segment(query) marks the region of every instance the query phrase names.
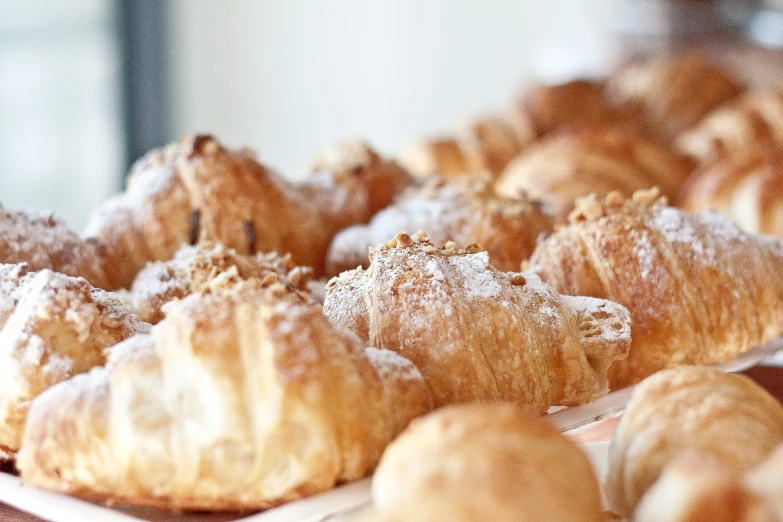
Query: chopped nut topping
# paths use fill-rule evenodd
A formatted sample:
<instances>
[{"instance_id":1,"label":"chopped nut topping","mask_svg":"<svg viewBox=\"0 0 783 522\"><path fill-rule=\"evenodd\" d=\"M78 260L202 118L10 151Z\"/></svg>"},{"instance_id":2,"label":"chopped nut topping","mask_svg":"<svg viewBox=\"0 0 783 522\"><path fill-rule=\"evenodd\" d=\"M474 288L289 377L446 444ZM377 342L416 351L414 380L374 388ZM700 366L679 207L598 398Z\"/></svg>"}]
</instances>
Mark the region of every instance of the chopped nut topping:
<instances>
[{"instance_id":1,"label":"chopped nut topping","mask_svg":"<svg viewBox=\"0 0 783 522\"><path fill-rule=\"evenodd\" d=\"M394 239L396 248L404 248L412 246L414 243L410 235L403 233L398 233Z\"/></svg>"},{"instance_id":2,"label":"chopped nut topping","mask_svg":"<svg viewBox=\"0 0 783 522\"><path fill-rule=\"evenodd\" d=\"M573 222L585 220L594 220L599 218L604 215L604 209L602 204L598 200L595 194L588 195L590 196L577 199L576 203L576 207L569 215L569 221Z\"/></svg>"},{"instance_id":3,"label":"chopped nut topping","mask_svg":"<svg viewBox=\"0 0 783 522\"><path fill-rule=\"evenodd\" d=\"M511 277L511 284L517 286L521 286L525 285L526 281L526 279L523 274L517 273L518 274L513 274Z\"/></svg>"},{"instance_id":4,"label":"chopped nut topping","mask_svg":"<svg viewBox=\"0 0 783 522\"><path fill-rule=\"evenodd\" d=\"M613 207L622 205L624 201L624 198L620 192L616 191L612 191L606 196L605 201L607 206Z\"/></svg>"},{"instance_id":5,"label":"chopped nut topping","mask_svg":"<svg viewBox=\"0 0 783 522\"><path fill-rule=\"evenodd\" d=\"M278 275L273 272L268 274L261 280L262 287L266 287L271 285L277 282L278 280Z\"/></svg>"},{"instance_id":6,"label":"chopped nut topping","mask_svg":"<svg viewBox=\"0 0 783 522\"><path fill-rule=\"evenodd\" d=\"M645 190L637 190L632 196L632 200L636 203L642 205L648 205L653 203L661 198L661 193L659 187L655 187Z\"/></svg>"}]
</instances>

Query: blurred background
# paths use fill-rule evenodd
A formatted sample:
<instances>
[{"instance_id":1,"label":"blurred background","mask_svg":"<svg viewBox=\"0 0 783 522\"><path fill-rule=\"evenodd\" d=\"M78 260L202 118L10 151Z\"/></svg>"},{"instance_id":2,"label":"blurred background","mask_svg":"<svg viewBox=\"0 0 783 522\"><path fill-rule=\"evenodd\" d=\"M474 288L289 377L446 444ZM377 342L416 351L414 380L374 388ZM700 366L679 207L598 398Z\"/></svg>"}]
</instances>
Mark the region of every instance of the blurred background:
<instances>
[{"instance_id":1,"label":"blurred background","mask_svg":"<svg viewBox=\"0 0 783 522\"><path fill-rule=\"evenodd\" d=\"M636 0L498 0L480 3L467 0L325 1L200 0L196 1L138 0L39 0L32 2L0 0L0 202L10 208L52 209L78 229L84 224L91 207L120 188L130 164L146 151L191 131L210 132L231 146L251 145L264 162L293 177L301 175L316 152L345 137L362 137L388 155L419 137L454 128L466 117L508 104L523 85L601 74L633 55L698 42L725 60L756 71L746 76L762 83L765 71L783 66L780 1Z\"/></svg>"}]
</instances>

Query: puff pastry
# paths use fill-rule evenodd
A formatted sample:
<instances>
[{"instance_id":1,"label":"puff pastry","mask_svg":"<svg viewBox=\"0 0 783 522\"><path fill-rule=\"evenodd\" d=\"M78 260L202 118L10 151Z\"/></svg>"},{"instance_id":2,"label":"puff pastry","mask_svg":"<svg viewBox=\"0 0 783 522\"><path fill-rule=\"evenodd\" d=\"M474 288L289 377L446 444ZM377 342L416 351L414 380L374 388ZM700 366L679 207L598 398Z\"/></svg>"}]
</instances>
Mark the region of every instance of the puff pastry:
<instances>
[{"instance_id":1,"label":"puff pastry","mask_svg":"<svg viewBox=\"0 0 783 522\"><path fill-rule=\"evenodd\" d=\"M31 401L49 387L105 363L105 349L137 333L147 331L148 325L140 322L135 315L112 294L91 287L85 280L46 270L32 272L26 263L0 265L0 460L12 460L19 447L26 417Z\"/></svg>"},{"instance_id":2,"label":"puff pastry","mask_svg":"<svg viewBox=\"0 0 783 522\"><path fill-rule=\"evenodd\" d=\"M393 205L375 215L367 226L357 225L340 232L333 241L327 256L327 274L335 275L358 266L367 266L369 248L385 242L399 232L413 233L426 229L432 242L442 245L450 240L460 244L480 244L485 246L495 267L504 271L517 270L523 260L529 258L540 234L552 232L552 220L539 201L531 201L523 192L517 199L497 196L487 180L473 179L448 182L439 176L427 180L422 187L410 189Z\"/></svg>"},{"instance_id":3,"label":"puff pastry","mask_svg":"<svg viewBox=\"0 0 783 522\"><path fill-rule=\"evenodd\" d=\"M523 190L535 198L541 198L548 202L559 220L563 223L573 208L575 199L593 193L602 197L615 190L629 196L636 190L658 186L665 194L674 196L691 171L690 162L655 142L621 131L608 129L594 130L575 133L560 133L545 139L530 147L510 163L497 182L496 188L499 193L512 196Z\"/></svg>"},{"instance_id":4,"label":"puff pastry","mask_svg":"<svg viewBox=\"0 0 783 522\"><path fill-rule=\"evenodd\" d=\"M116 268L104 261L103 254L104 248L100 241L92 239L82 240L61 220L50 214L38 214L8 210L0 205L0 263L8 264L27 263L30 270L39 271L46 269L72 276L85 278L95 287L107 289L112 286L107 275Z\"/></svg>"},{"instance_id":5,"label":"puff pastry","mask_svg":"<svg viewBox=\"0 0 783 522\"><path fill-rule=\"evenodd\" d=\"M747 234L726 218L714 213L695 215L667 206L657 191L638 191L630 201L613 192L603 202L594 197L580 200L569 224L539 244L530 261L531 269L560 292L571 295L585 295L613 300L629 308L633 322L631 350L627 358L612 365L609 378L613 389L630 385L663 368L686 364L706 364L728 360L779 335L783 328L783 241Z\"/></svg>"},{"instance_id":6,"label":"puff pastry","mask_svg":"<svg viewBox=\"0 0 783 522\"><path fill-rule=\"evenodd\" d=\"M500 402L446 407L427 416L413 421L408 429L388 447L373 478L373 499L382 521L431 522L448 520L466 522L495 521L604 522L604 517L598 483L588 458L576 445L545 420L515 406Z\"/></svg>"},{"instance_id":7,"label":"puff pastry","mask_svg":"<svg viewBox=\"0 0 783 522\"><path fill-rule=\"evenodd\" d=\"M695 212L713 209L728 217L748 232L761 233L783 237L783 146L776 147L752 147L728 156L724 156L706 165L695 172L682 188L678 204L688 210Z\"/></svg>"},{"instance_id":8,"label":"puff pastry","mask_svg":"<svg viewBox=\"0 0 783 522\"><path fill-rule=\"evenodd\" d=\"M354 332L368 345L392 350L411 360L421 371L433 395L436 405L483 400L504 400L533 406L544 411L551 405L571 405L589 401L607 393L606 371L612 362L624 358L630 345L628 312L624 307L605 300L562 296L533 274L503 273L491 267L487 253L474 246L464 250L451 243L438 250L421 233L414 236L399 234L372 254L369 268L346 272L330 281L323 310L334 324Z\"/></svg>"},{"instance_id":9,"label":"puff pastry","mask_svg":"<svg viewBox=\"0 0 783 522\"><path fill-rule=\"evenodd\" d=\"M226 275L215 279L210 290L171 303L166 320L153 327L151 335L136 336L115 347L107 366L62 383L37 398L31 407L17 466L28 484L108 503L145 505L174 510L259 510L328 489L337 483L356 479L372 472L386 445L411 419L430 410L431 398L418 370L406 359L385 350L366 349L356 337L333 327L309 298L276 282L267 288L257 280L221 284Z\"/></svg>"},{"instance_id":10,"label":"puff pastry","mask_svg":"<svg viewBox=\"0 0 783 522\"><path fill-rule=\"evenodd\" d=\"M256 161L250 151L230 151L210 136L188 136L179 143L150 153L139 161L131 171L127 191L110 199L94 212L84 234L99 238L107 245L106 257L119 267L114 276L113 287L127 287L148 261L169 260L182 244L193 244L200 238L217 241L244 254L274 251L291 254L296 264L313 267L317 274L322 272L327 248L333 236L342 228L366 221L377 211L389 204L400 190L409 183L408 174L393 162L384 160L363 143L346 142L316 160L314 168L317 172L299 184L289 182Z\"/></svg>"},{"instance_id":11,"label":"puff pastry","mask_svg":"<svg viewBox=\"0 0 783 522\"><path fill-rule=\"evenodd\" d=\"M166 304L176 299L180 299L208 288L213 280L222 274L233 271L239 279L255 278L263 280L267 277L288 285L295 290L307 292L311 274L310 267L296 267L290 255L281 256L275 253L250 255L240 254L234 250L212 242L202 242L194 246L184 245L175 254L172 260L150 263L138 274L131 288L130 303L143 321L153 324L160 322L164 317L163 309Z\"/></svg>"},{"instance_id":12,"label":"puff pastry","mask_svg":"<svg viewBox=\"0 0 783 522\"><path fill-rule=\"evenodd\" d=\"M713 111L694 128L678 137L676 144L679 149L702 162L708 161L725 154L731 154L759 144L783 144L783 85L777 89L767 92L750 92Z\"/></svg>"},{"instance_id":13,"label":"puff pastry","mask_svg":"<svg viewBox=\"0 0 783 522\"><path fill-rule=\"evenodd\" d=\"M732 473L745 472L760 463L783 441L783 408L778 401L750 379L742 375L724 373L714 368L698 367L682 367L662 371L641 382L636 388L614 435L609 451L609 467L605 491L610 508L620 515L630 516L641 499L668 465L684 455L695 454L711 459Z\"/></svg>"}]
</instances>

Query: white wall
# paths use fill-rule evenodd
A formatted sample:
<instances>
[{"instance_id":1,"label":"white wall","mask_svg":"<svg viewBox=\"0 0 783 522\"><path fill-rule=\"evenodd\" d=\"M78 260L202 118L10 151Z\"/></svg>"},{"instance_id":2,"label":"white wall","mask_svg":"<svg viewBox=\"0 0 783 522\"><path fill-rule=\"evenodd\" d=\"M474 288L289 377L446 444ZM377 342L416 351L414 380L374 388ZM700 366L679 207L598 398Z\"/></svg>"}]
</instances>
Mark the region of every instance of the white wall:
<instances>
[{"instance_id":1,"label":"white wall","mask_svg":"<svg viewBox=\"0 0 783 522\"><path fill-rule=\"evenodd\" d=\"M520 81L532 74L556 78L580 68L600 66L609 43L595 13L601 0L498 0L487 2L464 0L329 1L281 0L198 0L171 3L171 12L173 136L193 130L212 132L231 145L249 144L258 150L262 160L290 174L301 173L316 151L343 137L364 137L389 154L418 137L454 127L466 117L507 103Z\"/></svg>"}]
</instances>

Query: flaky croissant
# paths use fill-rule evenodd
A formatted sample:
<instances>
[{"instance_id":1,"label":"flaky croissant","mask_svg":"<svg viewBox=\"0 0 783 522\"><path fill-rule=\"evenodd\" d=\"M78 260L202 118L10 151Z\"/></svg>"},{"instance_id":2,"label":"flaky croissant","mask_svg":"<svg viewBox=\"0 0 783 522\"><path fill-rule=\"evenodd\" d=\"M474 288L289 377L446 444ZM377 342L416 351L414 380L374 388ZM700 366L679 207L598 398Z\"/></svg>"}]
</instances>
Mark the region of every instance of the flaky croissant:
<instances>
[{"instance_id":1,"label":"flaky croissant","mask_svg":"<svg viewBox=\"0 0 783 522\"><path fill-rule=\"evenodd\" d=\"M0 263L5 264L27 263L30 271L40 271L46 269L76 277L83 277L97 288L109 289L112 285L109 281L109 276L116 268L104 261L102 243L94 239L82 240L61 220L50 214L34 214L6 209L0 205Z\"/></svg>"},{"instance_id":2,"label":"flaky croissant","mask_svg":"<svg viewBox=\"0 0 783 522\"><path fill-rule=\"evenodd\" d=\"M748 232L769 234L783 238L783 145L776 147L753 147L720 158L702 167L693 173L681 190L678 200L678 205L692 212L700 212L710 208L728 217Z\"/></svg>"},{"instance_id":3,"label":"flaky croissant","mask_svg":"<svg viewBox=\"0 0 783 522\"><path fill-rule=\"evenodd\" d=\"M603 202L593 197L580 200L569 224L539 244L530 261L531 269L560 292L570 295L585 295L613 300L629 308L632 319L632 346L628 357L610 367L610 379L613 389L635 383L662 368L686 364L706 364L724 361L772 339L783 331L783 242L745 233L726 218L714 213L695 215L667 206L657 191L639 191L630 201L613 192Z\"/></svg>"},{"instance_id":4,"label":"flaky croissant","mask_svg":"<svg viewBox=\"0 0 783 522\"><path fill-rule=\"evenodd\" d=\"M690 172L690 163L659 144L622 131L606 129L594 129L590 131L556 134L533 145L512 161L497 181L496 190L501 194L512 196L523 190L535 198L543 199L549 203L560 222L565 222L576 198L594 193L602 197L615 190L629 196L636 190L657 186L667 195L674 196Z\"/></svg>"},{"instance_id":5,"label":"flaky croissant","mask_svg":"<svg viewBox=\"0 0 783 522\"><path fill-rule=\"evenodd\" d=\"M410 146L401 154L399 161L411 172L421 178L436 174L449 178L487 174L496 177L521 150L535 138L529 122L513 112L509 117L490 117L476 120L463 127L456 136L422 140Z\"/></svg>"},{"instance_id":6,"label":"flaky croissant","mask_svg":"<svg viewBox=\"0 0 783 522\"><path fill-rule=\"evenodd\" d=\"M750 92L723 106L716 109L701 121L698 126L678 137L676 144L679 149L690 156L704 162L725 154L731 154L759 144L783 144L783 85L775 90L767 92Z\"/></svg>"},{"instance_id":7,"label":"flaky croissant","mask_svg":"<svg viewBox=\"0 0 783 522\"><path fill-rule=\"evenodd\" d=\"M137 333L147 331L148 325L140 322L135 315L112 294L91 287L85 280L46 270L31 272L27 263L13 265L7 264L0 265L0 460L12 460L19 447L30 402L49 387L105 363L105 349Z\"/></svg>"},{"instance_id":8,"label":"flaky croissant","mask_svg":"<svg viewBox=\"0 0 783 522\"><path fill-rule=\"evenodd\" d=\"M481 403L446 407L412 422L410 427L388 447L373 478L373 501L383 522L430 522L449 521L472 522L490 521L497 522L604 522L598 482L588 457L571 441L545 420L510 404L496 403Z\"/></svg>"},{"instance_id":9,"label":"flaky croissant","mask_svg":"<svg viewBox=\"0 0 783 522\"><path fill-rule=\"evenodd\" d=\"M150 263L140 272L132 284L130 295L130 302L142 320L152 324L160 322L164 317L163 307L170 302L207 289L216 278L232 270L236 272L236 276L241 279L256 278L262 280L268 277L287 285L296 290L307 292L311 273L311 268L295 266L290 255L281 256L275 253L250 255L241 254L222 245L209 242L202 242L196 245L184 245L175 254L172 260Z\"/></svg>"},{"instance_id":10,"label":"flaky croissant","mask_svg":"<svg viewBox=\"0 0 783 522\"><path fill-rule=\"evenodd\" d=\"M717 369L702 367L682 367L662 371L643 381L635 388L632 397L616 430L610 447L608 472L605 492L610 509L623 516L630 516L644 495L654 484L666 467L684 455L697 454L714 460L731 473L745 472L760 463L783 441L783 408L777 400L746 376L724 373Z\"/></svg>"},{"instance_id":11,"label":"flaky croissant","mask_svg":"<svg viewBox=\"0 0 783 522\"><path fill-rule=\"evenodd\" d=\"M148 261L169 259L182 244L193 244L201 237L219 242L244 254L275 251L291 254L296 264L313 267L316 273L322 272L327 248L333 236L340 230L353 224L365 222L377 211L391 203L393 198L409 181L408 174L392 162L384 160L362 143L345 143L317 160L314 167L318 172L299 184L289 182L257 162L249 151L230 151L209 136L189 136L179 143L150 153L139 161L131 171L127 191L109 200L95 211L84 235L100 238L107 246L106 256L122 269L114 273L113 287L127 287Z\"/></svg>"},{"instance_id":12,"label":"flaky croissant","mask_svg":"<svg viewBox=\"0 0 783 522\"><path fill-rule=\"evenodd\" d=\"M738 81L725 71L713 65L697 52L675 56L660 56L649 60L633 63L621 69L607 80L606 92L610 103L627 111L639 113L647 132L665 141L673 140L679 134L695 126L712 110L740 94L742 89Z\"/></svg>"},{"instance_id":13,"label":"flaky croissant","mask_svg":"<svg viewBox=\"0 0 783 522\"><path fill-rule=\"evenodd\" d=\"M546 410L550 405L570 405L586 402L607 393L606 372L611 363L625 356L629 345L629 323L627 309L612 302L591 298L561 296L533 274L504 273L490 267L488 254L475 246L463 251L451 243L438 250L422 235L400 234L372 253L369 269L346 272L330 281L323 310L333 323L356 333L366 344L392 350L411 360L421 371L438 405L481 400L505 400Z\"/></svg>"},{"instance_id":14,"label":"flaky croissant","mask_svg":"<svg viewBox=\"0 0 783 522\"><path fill-rule=\"evenodd\" d=\"M331 488L336 483L356 479L372 472L386 445L414 417L428 412L432 400L417 368L395 353L365 347L356 337L333 327L315 303L276 282L266 289L256 279L222 286L217 278L213 290L171 303L166 319L153 327L151 335L136 336L115 347L108 365L58 385L36 399L31 408L17 465L25 482L32 485L111 503L155 506L166 509L233 510L259 510Z\"/></svg>"},{"instance_id":15,"label":"flaky croissant","mask_svg":"<svg viewBox=\"0 0 783 522\"><path fill-rule=\"evenodd\" d=\"M327 275L335 275L358 266L367 266L369 248L385 242L399 232L413 233L426 229L432 242L441 246L450 240L460 244L481 244L488 250L493 266L504 271L515 271L532 252L539 234L552 232L552 220L539 202L530 200L523 192L519 198L508 198L497 195L488 181L477 179L447 181L440 177L432 177L421 187L410 189L393 205L375 215L369 224L353 226L339 233L332 242L327 257Z\"/></svg>"}]
</instances>

